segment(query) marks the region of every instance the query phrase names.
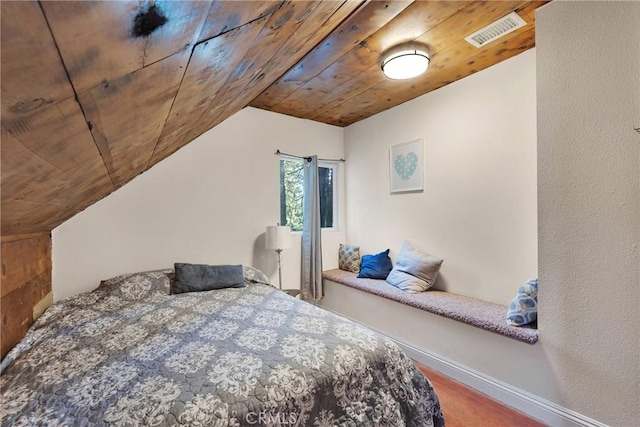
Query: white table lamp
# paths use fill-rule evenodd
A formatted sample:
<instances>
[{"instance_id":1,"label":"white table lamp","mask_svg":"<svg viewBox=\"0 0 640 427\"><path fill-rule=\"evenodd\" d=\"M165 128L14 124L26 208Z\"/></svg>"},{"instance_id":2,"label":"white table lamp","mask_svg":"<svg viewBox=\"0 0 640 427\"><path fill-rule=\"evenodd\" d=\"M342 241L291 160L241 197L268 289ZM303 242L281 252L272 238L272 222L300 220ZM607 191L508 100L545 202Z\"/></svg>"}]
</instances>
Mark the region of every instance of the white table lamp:
<instances>
[{"instance_id":1,"label":"white table lamp","mask_svg":"<svg viewBox=\"0 0 640 427\"><path fill-rule=\"evenodd\" d=\"M281 256L282 250L292 247L292 239L290 227L277 225L275 226L267 226L266 235L266 247L276 251L278 256L279 287L282 290Z\"/></svg>"}]
</instances>

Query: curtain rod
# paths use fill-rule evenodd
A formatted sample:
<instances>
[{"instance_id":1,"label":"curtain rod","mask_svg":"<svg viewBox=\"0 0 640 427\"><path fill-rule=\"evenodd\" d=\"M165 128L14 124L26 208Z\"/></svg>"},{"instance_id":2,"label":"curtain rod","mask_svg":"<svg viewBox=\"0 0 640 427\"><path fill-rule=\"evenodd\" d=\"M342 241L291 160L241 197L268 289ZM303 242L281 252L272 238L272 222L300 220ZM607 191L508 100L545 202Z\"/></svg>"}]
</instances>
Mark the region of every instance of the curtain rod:
<instances>
[{"instance_id":1,"label":"curtain rod","mask_svg":"<svg viewBox=\"0 0 640 427\"><path fill-rule=\"evenodd\" d=\"M306 160L307 162L311 162L311 157L307 156L299 156L281 152L279 149L273 154L278 155L282 155ZM319 159L321 158L317 159L320 161L341 162L345 162L345 159L339 158L341 159Z\"/></svg>"}]
</instances>

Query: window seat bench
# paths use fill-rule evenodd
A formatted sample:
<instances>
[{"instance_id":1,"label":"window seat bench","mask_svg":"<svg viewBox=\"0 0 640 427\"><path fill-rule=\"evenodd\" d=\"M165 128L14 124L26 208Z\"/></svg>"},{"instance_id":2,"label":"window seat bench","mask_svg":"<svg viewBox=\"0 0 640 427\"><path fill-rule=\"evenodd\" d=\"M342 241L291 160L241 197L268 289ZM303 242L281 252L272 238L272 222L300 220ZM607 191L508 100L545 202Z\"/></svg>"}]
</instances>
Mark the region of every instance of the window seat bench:
<instances>
[{"instance_id":1,"label":"window seat bench","mask_svg":"<svg viewBox=\"0 0 640 427\"><path fill-rule=\"evenodd\" d=\"M507 325L506 320L507 306L481 300L444 291L432 290L417 294L410 294L395 287L382 280L357 278L357 274L337 269L323 271L323 279L350 287L442 316L462 322L530 344L535 344L538 340L537 329L529 327L516 327Z\"/></svg>"}]
</instances>

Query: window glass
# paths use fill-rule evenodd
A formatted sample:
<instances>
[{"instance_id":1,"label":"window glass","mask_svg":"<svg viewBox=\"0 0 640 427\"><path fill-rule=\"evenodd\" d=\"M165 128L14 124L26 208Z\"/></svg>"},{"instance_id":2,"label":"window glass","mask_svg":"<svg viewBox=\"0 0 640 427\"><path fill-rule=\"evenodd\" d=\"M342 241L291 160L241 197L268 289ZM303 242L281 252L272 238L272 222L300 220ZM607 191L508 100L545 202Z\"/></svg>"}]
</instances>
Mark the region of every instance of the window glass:
<instances>
[{"instance_id":1,"label":"window glass","mask_svg":"<svg viewBox=\"0 0 640 427\"><path fill-rule=\"evenodd\" d=\"M333 217L334 209L333 205L334 199L334 192L333 177L334 169L330 167L326 167L318 166L319 182L320 208L321 228L333 228Z\"/></svg>"},{"instance_id":2,"label":"window glass","mask_svg":"<svg viewBox=\"0 0 640 427\"><path fill-rule=\"evenodd\" d=\"M303 187L304 173L302 160L295 159L283 159L280 160L280 204L281 208L280 219L280 224L290 226L293 231L301 231L303 227L303 200L304 194ZM321 228L333 228L335 225L334 221L336 209L336 193L335 189L336 173L336 166L331 164L324 164L318 166L320 198Z\"/></svg>"}]
</instances>

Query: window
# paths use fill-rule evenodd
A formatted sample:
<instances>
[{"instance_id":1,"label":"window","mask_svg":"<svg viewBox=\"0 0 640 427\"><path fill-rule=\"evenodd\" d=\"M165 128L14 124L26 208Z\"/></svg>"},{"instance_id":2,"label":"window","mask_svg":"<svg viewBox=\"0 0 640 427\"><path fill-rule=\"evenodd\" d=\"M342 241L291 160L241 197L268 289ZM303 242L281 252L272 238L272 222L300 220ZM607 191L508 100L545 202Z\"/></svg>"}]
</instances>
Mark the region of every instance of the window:
<instances>
[{"instance_id":1,"label":"window","mask_svg":"<svg viewBox=\"0 0 640 427\"><path fill-rule=\"evenodd\" d=\"M303 186L304 172L302 159L280 158L280 204L281 208L280 223L291 227L292 231L301 231L303 227ZM319 162L318 172L319 176L320 208L321 228L337 228L337 193L336 189L337 173L337 165L329 162Z\"/></svg>"}]
</instances>

